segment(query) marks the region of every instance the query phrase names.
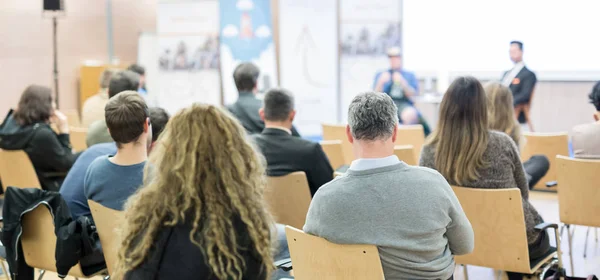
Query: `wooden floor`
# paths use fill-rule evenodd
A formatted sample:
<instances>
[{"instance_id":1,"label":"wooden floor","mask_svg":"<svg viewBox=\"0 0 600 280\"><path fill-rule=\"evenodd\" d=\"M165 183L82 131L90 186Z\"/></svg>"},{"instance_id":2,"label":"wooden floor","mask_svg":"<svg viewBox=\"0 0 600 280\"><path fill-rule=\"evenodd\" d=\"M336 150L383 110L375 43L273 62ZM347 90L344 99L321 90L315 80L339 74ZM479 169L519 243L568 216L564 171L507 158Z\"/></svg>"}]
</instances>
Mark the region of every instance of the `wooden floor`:
<instances>
[{"instance_id":1,"label":"wooden floor","mask_svg":"<svg viewBox=\"0 0 600 280\"><path fill-rule=\"evenodd\" d=\"M596 243L594 239L594 234L592 229L588 243L587 259L583 259L583 251L586 231L587 227L576 227L574 235L573 246L574 248L573 253L575 272L575 276L586 276L590 274L595 274L600 276L600 243ZM547 222L559 223L557 194L552 193L532 192L530 195L530 201ZM473 266L469 266L468 269L469 278L474 280L495 279L496 272L491 269ZM568 274L572 271L569 263L567 237L566 230L563 236L564 242L562 242L563 256L563 262ZM455 279L460 280L464 279L463 271L461 267L457 267L455 274ZM48 272L43 279L50 280L59 280L58 276L54 273ZM93 280L102 280L102 277L94 277ZM502 279L507 279L506 274L502 273ZM65 279L75 279L70 276Z\"/></svg>"}]
</instances>

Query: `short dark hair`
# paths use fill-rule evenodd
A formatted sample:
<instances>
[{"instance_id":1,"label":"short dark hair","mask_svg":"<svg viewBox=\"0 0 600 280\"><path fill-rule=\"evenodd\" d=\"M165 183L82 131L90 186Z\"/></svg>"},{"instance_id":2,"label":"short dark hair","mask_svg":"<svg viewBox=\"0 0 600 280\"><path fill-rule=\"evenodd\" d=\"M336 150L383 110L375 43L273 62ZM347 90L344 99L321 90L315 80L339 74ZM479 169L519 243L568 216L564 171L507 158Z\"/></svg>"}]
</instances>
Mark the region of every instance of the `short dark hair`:
<instances>
[{"instance_id":1,"label":"short dark hair","mask_svg":"<svg viewBox=\"0 0 600 280\"><path fill-rule=\"evenodd\" d=\"M118 147L122 144L130 143L138 140L144 129L144 125L149 115L149 110L142 96L141 96L135 91L124 91L110 98L105 108L105 116L106 124L111 136L116 143Z\"/></svg>"},{"instance_id":2,"label":"short dark hair","mask_svg":"<svg viewBox=\"0 0 600 280\"><path fill-rule=\"evenodd\" d=\"M48 121L53 112L52 101L52 90L48 87L36 85L30 85L25 89L20 98L17 109L14 115L14 117L18 124L25 126L36 123Z\"/></svg>"},{"instance_id":3,"label":"short dark hair","mask_svg":"<svg viewBox=\"0 0 600 280\"><path fill-rule=\"evenodd\" d=\"M127 69L127 70L132 71L140 75L145 75L145 68L143 66L136 64L131 64Z\"/></svg>"},{"instance_id":4,"label":"short dark hair","mask_svg":"<svg viewBox=\"0 0 600 280\"><path fill-rule=\"evenodd\" d=\"M256 87L258 78L260 74L260 71L258 67L252 63L242 63L236 67L234 71L233 76L238 91L252 91Z\"/></svg>"},{"instance_id":5,"label":"short dark hair","mask_svg":"<svg viewBox=\"0 0 600 280\"><path fill-rule=\"evenodd\" d=\"M288 119L289 115L294 109L294 98L292 94L287 90L280 88L276 88L268 90L264 97L263 104L264 114L265 120L272 121L284 121Z\"/></svg>"},{"instance_id":6,"label":"short dark hair","mask_svg":"<svg viewBox=\"0 0 600 280\"><path fill-rule=\"evenodd\" d=\"M161 134L170 118L170 116L164 109L157 107L150 107L149 110L150 121L152 126L152 142L155 142Z\"/></svg>"},{"instance_id":7,"label":"short dark hair","mask_svg":"<svg viewBox=\"0 0 600 280\"><path fill-rule=\"evenodd\" d=\"M591 93L589 94L590 104L591 102L599 113L600 111L600 81L598 81L594 86Z\"/></svg>"},{"instance_id":8,"label":"short dark hair","mask_svg":"<svg viewBox=\"0 0 600 280\"><path fill-rule=\"evenodd\" d=\"M520 50L523 50L523 43L520 41L518 41L514 40L516 41L512 41L511 40L510 45L514 44L518 46Z\"/></svg>"},{"instance_id":9,"label":"short dark hair","mask_svg":"<svg viewBox=\"0 0 600 280\"><path fill-rule=\"evenodd\" d=\"M113 75L113 77L111 78L108 90L109 99L121 92L126 91L137 91L139 87L140 75L132 71L127 70L123 70Z\"/></svg>"}]
</instances>

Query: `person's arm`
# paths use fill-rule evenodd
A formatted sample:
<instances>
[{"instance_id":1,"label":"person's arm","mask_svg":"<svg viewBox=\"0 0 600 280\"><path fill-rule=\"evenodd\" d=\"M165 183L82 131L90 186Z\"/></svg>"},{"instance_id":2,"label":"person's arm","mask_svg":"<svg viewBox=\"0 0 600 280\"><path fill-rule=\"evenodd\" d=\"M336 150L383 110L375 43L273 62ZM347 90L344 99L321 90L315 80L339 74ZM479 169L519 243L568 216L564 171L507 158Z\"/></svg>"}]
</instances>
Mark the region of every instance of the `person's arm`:
<instances>
[{"instance_id":1,"label":"person's arm","mask_svg":"<svg viewBox=\"0 0 600 280\"><path fill-rule=\"evenodd\" d=\"M392 78L393 82L399 84L402 88L404 92L404 95L408 98L410 98L416 94L416 90L403 75L399 72L394 72L392 76Z\"/></svg>"},{"instance_id":2,"label":"person's arm","mask_svg":"<svg viewBox=\"0 0 600 280\"><path fill-rule=\"evenodd\" d=\"M129 280L134 280L157 279L163 258L164 252L164 248L169 245L169 241L171 237L173 231L173 227L163 227L158 233L153 245L148 254L142 263L135 268L125 273L124 279ZM202 264L203 263L202 259L197 261ZM165 261L176 261L171 259Z\"/></svg>"},{"instance_id":3,"label":"person's arm","mask_svg":"<svg viewBox=\"0 0 600 280\"><path fill-rule=\"evenodd\" d=\"M523 76L520 81L521 85L518 91L513 92L514 96L514 105L525 104L529 102L537 80L536 76L533 72L529 72L527 75Z\"/></svg>"},{"instance_id":4,"label":"person's arm","mask_svg":"<svg viewBox=\"0 0 600 280\"><path fill-rule=\"evenodd\" d=\"M36 148L35 155L42 157L46 165L50 166L59 172L65 172L69 170L77 157L72 153L72 149L70 142L69 134L62 134L56 135L51 129L39 128L32 140L35 144Z\"/></svg>"},{"instance_id":5,"label":"person's arm","mask_svg":"<svg viewBox=\"0 0 600 280\"><path fill-rule=\"evenodd\" d=\"M377 92L385 92L385 86L391 79L391 74L387 71L383 71L385 72L378 73L376 76L375 81L373 86L373 90Z\"/></svg>"},{"instance_id":6,"label":"person's arm","mask_svg":"<svg viewBox=\"0 0 600 280\"><path fill-rule=\"evenodd\" d=\"M311 160L312 161L307 164L311 164L310 172L307 172L307 177L311 191L311 195L315 196L314 195L318 189L323 185L333 180L333 170L331 166L327 157L321 147L320 144L316 143Z\"/></svg>"},{"instance_id":7,"label":"person's arm","mask_svg":"<svg viewBox=\"0 0 600 280\"><path fill-rule=\"evenodd\" d=\"M449 199L450 205L448 214L451 220L450 224L446 227L446 235L448 239L449 247L453 255L461 255L471 253L474 248L474 231L456 196L449 185L442 177L440 181L445 185L444 187L449 190L446 193Z\"/></svg>"}]
</instances>

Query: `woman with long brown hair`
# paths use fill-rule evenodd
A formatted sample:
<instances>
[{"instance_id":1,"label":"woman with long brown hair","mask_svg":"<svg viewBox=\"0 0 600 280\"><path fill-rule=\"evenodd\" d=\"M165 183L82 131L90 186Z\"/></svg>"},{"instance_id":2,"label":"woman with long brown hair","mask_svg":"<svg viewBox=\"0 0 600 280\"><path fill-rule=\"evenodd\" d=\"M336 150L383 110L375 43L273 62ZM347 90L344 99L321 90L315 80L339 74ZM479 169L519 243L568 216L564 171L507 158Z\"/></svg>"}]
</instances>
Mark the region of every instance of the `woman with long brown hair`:
<instances>
[{"instance_id":1,"label":"woman with long brown hair","mask_svg":"<svg viewBox=\"0 0 600 280\"><path fill-rule=\"evenodd\" d=\"M516 144L519 149L522 137L520 127L516 119L513 106L513 94L509 88L497 82L493 82L485 85L485 90L487 97L488 125L489 129L503 132L510 136ZM534 187L541 178L546 174L550 167L550 163L547 157L543 155L534 155L523 164L530 189Z\"/></svg>"},{"instance_id":2,"label":"woman with long brown hair","mask_svg":"<svg viewBox=\"0 0 600 280\"><path fill-rule=\"evenodd\" d=\"M544 221L528 200L529 190L525 174L516 145L509 136L501 132L493 131L488 128L488 113L486 96L483 88L479 81L472 77L459 77L450 86L446 92L441 103L439 120L437 128L427 140L421 154L420 165L438 170L450 184L464 187L497 189L506 188L519 188L521 192L526 224L530 258L535 259L545 254L549 249L549 240L546 233L536 231L534 227ZM509 279L523 279L521 274L509 272Z\"/></svg>"},{"instance_id":3,"label":"woman with long brown hair","mask_svg":"<svg viewBox=\"0 0 600 280\"><path fill-rule=\"evenodd\" d=\"M111 277L116 279L267 279L272 269L270 228L274 225L263 203L262 192L266 182L263 164L257 152L246 140L246 134L243 127L227 113L218 107L210 105L194 104L172 117L157 143L146 167L144 186L127 202L125 213L126 219L116 272Z\"/></svg>"}]
</instances>

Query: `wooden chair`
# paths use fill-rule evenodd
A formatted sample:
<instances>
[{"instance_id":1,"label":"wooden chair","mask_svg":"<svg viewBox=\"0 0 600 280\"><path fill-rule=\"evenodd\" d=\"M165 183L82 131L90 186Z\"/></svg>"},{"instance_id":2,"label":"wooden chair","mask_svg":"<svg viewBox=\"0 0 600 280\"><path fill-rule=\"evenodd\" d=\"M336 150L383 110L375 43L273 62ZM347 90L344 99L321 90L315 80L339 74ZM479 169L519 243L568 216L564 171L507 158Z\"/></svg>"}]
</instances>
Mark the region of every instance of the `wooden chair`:
<instances>
[{"instance_id":1,"label":"wooden chair","mask_svg":"<svg viewBox=\"0 0 600 280\"><path fill-rule=\"evenodd\" d=\"M332 167L335 170L341 167L346 164L346 163L343 151L342 140L326 140L320 142L321 147L322 145L323 150L327 156Z\"/></svg>"},{"instance_id":2,"label":"wooden chair","mask_svg":"<svg viewBox=\"0 0 600 280\"><path fill-rule=\"evenodd\" d=\"M560 155L556 157L556 165L560 221L565 224L568 229L570 225L580 225L589 227L586 235L586 240L584 244L584 258L586 257L588 236L590 227L600 227L600 203L598 202L600 198L600 160L593 160L575 159ZM571 231L567 230L569 241L569 246L572 246L572 238ZM572 247L569 252L571 267L573 267Z\"/></svg>"},{"instance_id":3,"label":"wooden chair","mask_svg":"<svg viewBox=\"0 0 600 280\"><path fill-rule=\"evenodd\" d=\"M521 153L521 157L523 161L528 160L532 155L541 154L546 156L550 163L550 167L547 173L534 187L534 189L547 191L546 183L552 181L556 181L556 164L555 160L557 155L569 156L568 141L568 134L566 133L549 134L535 133L523 133L526 140L525 144Z\"/></svg>"},{"instance_id":4,"label":"wooden chair","mask_svg":"<svg viewBox=\"0 0 600 280\"><path fill-rule=\"evenodd\" d=\"M21 150L4 150L0 149L0 176L4 190L9 186L21 188L41 188L41 186L34 168L27 154Z\"/></svg>"},{"instance_id":5,"label":"wooden chair","mask_svg":"<svg viewBox=\"0 0 600 280\"><path fill-rule=\"evenodd\" d=\"M49 209L44 204L40 204L33 210L25 214L22 219L22 226L23 230L21 238L21 241L25 262L31 267L42 269L42 271L39 279L41 279L46 271L56 271L55 250L57 241L54 232L54 221ZM79 277L86 278L94 275L85 275L79 263L68 271L68 276ZM95 273L95 275L105 272L104 270Z\"/></svg>"},{"instance_id":6,"label":"wooden chair","mask_svg":"<svg viewBox=\"0 0 600 280\"><path fill-rule=\"evenodd\" d=\"M384 280L384 275L377 247L373 245L342 245L331 243L322 238L310 235L305 233L300 230L287 226L286 231L287 240L293 267L294 277L297 279L317 279L340 280L361 280L365 279L376 280Z\"/></svg>"},{"instance_id":7,"label":"wooden chair","mask_svg":"<svg viewBox=\"0 0 600 280\"><path fill-rule=\"evenodd\" d=\"M414 154L414 149L412 145L400 145L394 147L394 154L402 161L409 165L417 165Z\"/></svg>"},{"instance_id":8,"label":"wooden chair","mask_svg":"<svg viewBox=\"0 0 600 280\"><path fill-rule=\"evenodd\" d=\"M69 126L72 127L81 127L81 122L80 118L79 113L78 111L74 109L69 109L71 110L67 110L63 111L63 112L67 118Z\"/></svg>"},{"instance_id":9,"label":"wooden chair","mask_svg":"<svg viewBox=\"0 0 600 280\"><path fill-rule=\"evenodd\" d=\"M88 148L87 145L86 141L87 133L88 132L87 128L77 128L74 127L70 128L70 139L72 147L75 152L80 152L85 150Z\"/></svg>"},{"instance_id":10,"label":"wooden chair","mask_svg":"<svg viewBox=\"0 0 600 280\"><path fill-rule=\"evenodd\" d=\"M116 236L115 230L122 224L124 217L124 212L115 210L106 207L92 200L88 200L88 204L90 208L99 236L103 251L109 275L112 274L114 266L117 262L118 252L120 245Z\"/></svg>"},{"instance_id":11,"label":"wooden chair","mask_svg":"<svg viewBox=\"0 0 600 280\"><path fill-rule=\"evenodd\" d=\"M526 122L528 125L530 132L534 132L534 130L530 117L530 113L531 105L534 95L535 91L535 87L531 93L530 99L528 103L524 104L520 104L516 106L515 106L514 110L515 114L515 118L519 118L520 113L523 112L525 117Z\"/></svg>"},{"instance_id":12,"label":"wooden chair","mask_svg":"<svg viewBox=\"0 0 600 280\"><path fill-rule=\"evenodd\" d=\"M348 141L346 133L346 125L340 125L322 124L323 136L323 140L338 140L342 142L342 148L344 156L345 164L350 165L355 158L352 147L352 144Z\"/></svg>"},{"instance_id":13,"label":"wooden chair","mask_svg":"<svg viewBox=\"0 0 600 280\"><path fill-rule=\"evenodd\" d=\"M556 257L560 255L560 243L557 224L539 224L535 229L544 230L550 227L555 229L558 252L554 249L543 258L535 262L530 262L524 215L520 190L516 188L504 189L481 189L458 187L452 187L461 205L473 228L475 236L475 244L474 251L469 254L455 257L456 263L465 265L465 274L467 276L466 265L472 265L492 268L498 270L532 274L538 271L544 265L558 263L562 269L562 262Z\"/></svg>"},{"instance_id":14,"label":"wooden chair","mask_svg":"<svg viewBox=\"0 0 600 280\"><path fill-rule=\"evenodd\" d=\"M271 213L274 217L276 222L281 224L293 226L299 228L303 227L311 200L311 194L306 176L304 172L295 172L284 176L276 177L268 177L267 187L264 193L264 197Z\"/></svg>"},{"instance_id":15,"label":"wooden chair","mask_svg":"<svg viewBox=\"0 0 600 280\"><path fill-rule=\"evenodd\" d=\"M414 156L415 160L414 162L418 163L421 151L425 141L425 137L424 130L422 125L399 125L397 135L395 143L397 145L412 145L414 149Z\"/></svg>"}]
</instances>

